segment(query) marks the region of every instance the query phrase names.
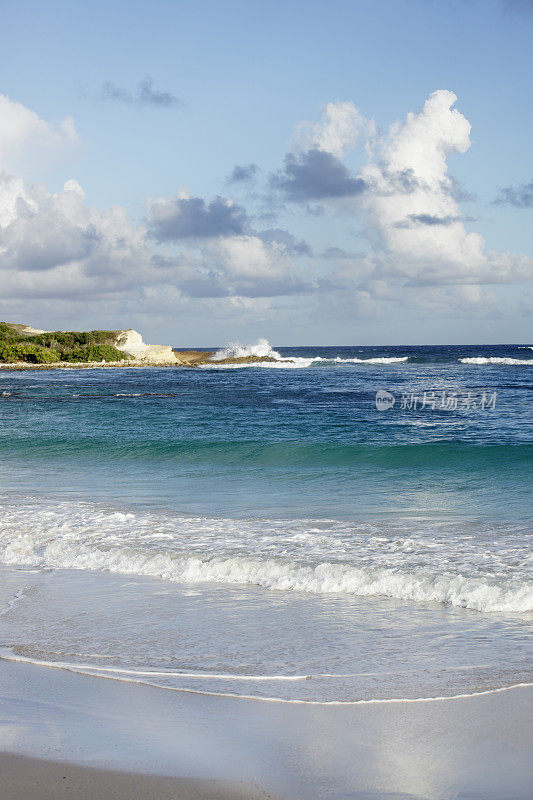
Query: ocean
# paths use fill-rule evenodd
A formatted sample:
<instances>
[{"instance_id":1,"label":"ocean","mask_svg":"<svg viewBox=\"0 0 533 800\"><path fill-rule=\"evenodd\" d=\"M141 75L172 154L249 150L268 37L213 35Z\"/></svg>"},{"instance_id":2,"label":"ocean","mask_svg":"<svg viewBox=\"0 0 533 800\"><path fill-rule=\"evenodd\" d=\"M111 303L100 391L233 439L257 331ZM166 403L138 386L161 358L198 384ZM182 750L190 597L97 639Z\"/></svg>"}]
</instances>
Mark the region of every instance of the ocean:
<instances>
[{"instance_id":1,"label":"ocean","mask_svg":"<svg viewBox=\"0 0 533 800\"><path fill-rule=\"evenodd\" d=\"M533 347L520 345L271 348L262 341L254 349L233 346L221 355L274 355L276 361L196 368L62 369L0 373L0 560L3 578L0 590L0 655L117 680L152 684L163 690L244 696L281 702L352 703L478 693L531 681L530 636L533 607L531 556L533 452Z\"/></svg>"}]
</instances>

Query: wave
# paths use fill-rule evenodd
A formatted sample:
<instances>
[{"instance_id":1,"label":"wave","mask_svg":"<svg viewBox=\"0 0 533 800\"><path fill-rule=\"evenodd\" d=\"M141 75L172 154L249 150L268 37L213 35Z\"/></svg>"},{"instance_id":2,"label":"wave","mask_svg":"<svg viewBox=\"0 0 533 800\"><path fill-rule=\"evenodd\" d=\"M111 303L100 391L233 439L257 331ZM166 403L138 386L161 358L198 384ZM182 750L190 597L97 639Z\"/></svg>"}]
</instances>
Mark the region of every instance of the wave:
<instances>
[{"instance_id":1,"label":"wave","mask_svg":"<svg viewBox=\"0 0 533 800\"><path fill-rule=\"evenodd\" d=\"M132 392L130 393L122 392L120 393L114 393L110 396L115 397L177 397L176 393L147 392ZM101 398L106 396L104 395L82 395L78 394L77 397L82 397Z\"/></svg>"},{"instance_id":2,"label":"wave","mask_svg":"<svg viewBox=\"0 0 533 800\"><path fill-rule=\"evenodd\" d=\"M275 442L257 440L229 441L222 440L208 441L197 440L167 441L149 438L131 441L123 441L101 436L74 436L60 435L56 438L36 433L29 439L0 439L0 451L3 459L26 457L48 459L88 456L127 462L155 459L160 463L169 462L243 468L274 468L299 469L308 467L329 469L333 467L357 470L376 468L388 473L397 468L452 469L462 474L466 470L489 471L499 469L529 471L533 460L533 445L528 443L477 445L460 441L442 441L389 445L353 443L349 444L316 441L312 442L287 440Z\"/></svg>"},{"instance_id":3,"label":"wave","mask_svg":"<svg viewBox=\"0 0 533 800\"><path fill-rule=\"evenodd\" d=\"M467 357L458 359L461 363L468 364L483 365L487 364L502 365L528 365L533 366L533 359L519 359L507 357L483 357L480 356L476 357Z\"/></svg>"},{"instance_id":4,"label":"wave","mask_svg":"<svg viewBox=\"0 0 533 800\"><path fill-rule=\"evenodd\" d=\"M215 352L210 363L198 365L203 369L210 368L225 369L249 367L297 369L306 368L318 363L330 364L334 363L351 364L388 364L404 362L408 360L409 356L393 357L346 358L338 357L325 357L317 355L307 357L295 356L283 356L271 346L267 339L262 338L258 340L256 344L244 345L233 343ZM248 358L246 357L267 358L275 359L274 361L230 363L216 363L231 358Z\"/></svg>"},{"instance_id":5,"label":"wave","mask_svg":"<svg viewBox=\"0 0 533 800\"><path fill-rule=\"evenodd\" d=\"M506 539L493 530L478 533L479 541L473 546L472 536L454 531L386 529L352 523L266 520L236 520L166 517L162 515L113 512L92 504L64 503L60 504L2 506L0 521L0 562L6 564L139 575L181 583L249 584L276 591L367 597L382 596L406 601L435 602L482 612L523 613L533 611L533 583L516 567L522 537L508 532ZM446 563L454 568L443 569L442 553L446 552Z\"/></svg>"},{"instance_id":6,"label":"wave","mask_svg":"<svg viewBox=\"0 0 533 800\"><path fill-rule=\"evenodd\" d=\"M326 360L319 357L309 358L295 357L293 358L281 358L275 361L224 363L217 363L214 360L209 363L198 364L196 368L203 369L215 369L219 370L226 369L256 368L271 369L296 369L307 368L316 362ZM227 356L231 358L237 356Z\"/></svg>"},{"instance_id":7,"label":"wave","mask_svg":"<svg viewBox=\"0 0 533 800\"><path fill-rule=\"evenodd\" d=\"M54 544L40 553L31 547L20 562L8 553L5 563L39 564L49 567L103 571L148 576L181 583L201 583L250 584L277 591L293 591L317 594L343 594L364 597L382 596L396 599L423 602L435 602L483 612L514 612L523 613L533 611L533 586L506 588L480 580L452 574L428 575L423 571L402 573L389 569L357 568L336 563L325 562L312 566L241 557L201 559L197 557L175 558L163 553L148 555L122 549L113 551Z\"/></svg>"},{"instance_id":8,"label":"wave","mask_svg":"<svg viewBox=\"0 0 533 800\"><path fill-rule=\"evenodd\" d=\"M251 356L258 357L270 357L282 360L280 353L274 350L266 339L260 338L256 344L246 345L242 345L239 343L233 343L229 344L224 348L217 351L211 358L215 361L228 358L242 358Z\"/></svg>"},{"instance_id":9,"label":"wave","mask_svg":"<svg viewBox=\"0 0 533 800\"><path fill-rule=\"evenodd\" d=\"M336 363L349 363L372 364L384 364L405 362L409 360L409 356L403 356L401 357L372 357L364 359L356 358L349 358L345 359L338 357L332 360Z\"/></svg>"},{"instance_id":10,"label":"wave","mask_svg":"<svg viewBox=\"0 0 533 800\"><path fill-rule=\"evenodd\" d=\"M506 588L479 580L451 574L429 575L414 572L402 574L389 569L356 568L336 563L324 562L313 567L290 563L241 557L201 559L197 557L175 558L163 553L148 555L124 550L106 551L54 545L49 553L47 549L40 557L43 566L98 571L106 571L155 577L179 583L203 583L250 584L277 591L295 591L316 594L344 594L362 597L383 596L400 600L441 603L484 612L516 612L521 613L533 611L533 586ZM34 563L39 554L32 550L30 560L21 563Z\"/></svg>"}]
</instances>

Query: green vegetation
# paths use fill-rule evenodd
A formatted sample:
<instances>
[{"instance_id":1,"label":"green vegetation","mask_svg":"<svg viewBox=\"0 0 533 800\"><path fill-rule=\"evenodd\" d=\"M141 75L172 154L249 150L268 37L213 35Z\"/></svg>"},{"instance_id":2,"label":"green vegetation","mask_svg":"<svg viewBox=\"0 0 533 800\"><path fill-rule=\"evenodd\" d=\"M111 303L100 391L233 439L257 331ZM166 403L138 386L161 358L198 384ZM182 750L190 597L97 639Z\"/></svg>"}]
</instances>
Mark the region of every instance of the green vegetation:
<instances>
[{"instance_id":1,"label":"green vegetation","mask_svg":"<svg viewBox=\"0 0 533 800\"><path fill-rule=\"evenodd\" d=\"M21 361L31 363L52 363L60 360L60 353L54 349L39 347L33 344L15 343L0 341L0 362L12 363Z\"/></svg>"},{"instance_id":2,"label":"green vegetation","mask_svg":"<svg viewBox=\"0 0 533 800\"><path fill-rule=\"evenodd\" d=\"M0 327L0 361L5 363L24 362L30 363L81 362L120 361L130 357L115 347L117 336L115 331L97 330L83 332L71 331L60 331L38 334L25 334L21 332L23 326L1 322Z\"/></svg>"},{"instance_id":3,"label":"green vegetation","mask_svg":"<svg viewBox=\"0 0 533 800\"><path fill-rule=\"evenodd\" d=\"M61 360L72 362L86 362L109 361L118 361L129 358L126 354L118 350L114 346L107 344L94 344L76 348L69 351L63 351Z\"/></svg>"}]
</instances>

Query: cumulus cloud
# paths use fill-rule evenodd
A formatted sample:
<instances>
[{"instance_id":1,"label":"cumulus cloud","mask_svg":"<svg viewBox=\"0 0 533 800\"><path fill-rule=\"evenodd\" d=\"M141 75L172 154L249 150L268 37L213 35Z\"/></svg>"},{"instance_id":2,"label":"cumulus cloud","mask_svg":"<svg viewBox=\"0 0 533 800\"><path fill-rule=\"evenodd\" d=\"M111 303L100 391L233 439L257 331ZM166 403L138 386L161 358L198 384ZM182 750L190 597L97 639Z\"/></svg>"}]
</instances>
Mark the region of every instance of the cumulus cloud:
<instances>
[{"instance_id":1,"label":"cumulus cloud","mask_svg":"<svg viewBox=\"0 0 533 800\"><path fill-rule=\"evenodd\" d=\"M174 106L180 103L179 98L169 92L154 89L153 80L150 76L146 76L139 83L133 91L123 88L109 81L105 82L102 86L99 97L101 100L121 102L130 105L167 107Z\"/></svg>"},{"instance_id":2,"label":"cumulus cloud","mask_svg":"<svg viewBox=\"0 0 533 800\"><path fill-rule=\"evenodd\" d=\"M188 239L206 239L219 236L238 235L244 233L247 222L247 215L245 209L227 198L217 197L208 202L199 197L177 197L172 199L162 199L150 201L148 209L148 215L149 235L161 242Z\"/></svg>"},{"instance_id":3,"label":"cumulus cloud","mask_svg":"<svg viewBox=\"0 0 533 800\"><path fill-rule=\"evenodd\" d=\"M255 298L287 295L313 290L314 284L294 262L292 256L308 254L308 246L286 231L273 229L257 235L237 233L231 217L217 221L218 204L200 204L200 222L194 211L189 219L192 225L186 235L174 222L169 232L174 237L187 238L188 233L202 234L191 250L181 248L177 253L166 255L154 251L148 240L146 227L132 225L124 209L119 206L103 211L87 206L82 189L76 181L70 180L58 192L51 194L41 185L28 186L18 179L3 175L0 184L0 292L3 298L103 298L161 284L174 287L184 296L203 298L242 296Z\"/></svg>"},{"instance_id":4,"label":"cumulus cloud","mask_svg":"<svg viewBox=\"0 0 533 800\"><path fill-rule=\"evenodd\" d=\"M44 120L35 112L27 108L22 104L11 100L6 96L0 94L0 169L10 169L28 150L48 150L54 148L59 148L76 143L78 138L75 127L74 120L68 116L56 123L49 123Z\"/></svg>"},{"instance_id":5,"label":"cumulus cloud","mask_svg":"<svg viewBox=\"0 0 533 800\"><path fill-rule=\"evenodd\" d=\"M104 211L87 206L84 201L84 192L76 181L70 180L56 193L50 193L41 185L26 185L19 179L4 174L0 181L0 291L3 297L94 296L123 290L157 278L143 228L132 226L123 208L117 207Z\"/></svg>"},{"instance_id":6,"label":"cumulus cloud","mask_svg":"<svg viewBox=\"0 0 533 800\"><path fill-rule=\"evenodd\" d=\"M310 244L278 226L259 231L252 229L252 218L244 207L225 197L205 198L182 195L148 201L145 223L133 225L122 206L101 210L90 206L79 183L69 179L57 193L6 174L0 174L0 291L5 302L59 298L76 303L89 301L154 303L161 298L184 309L188 297L204 308L231 308L233 303L250 309L274 307L274 299L315 293L322 309L351 302L358 313L375 316L380 309L403 306L408 296L436 309L454 301L479 309L491 299L482 284L519 282L532 275L532 259L510 253L487 253L482 237L466 230L455 181L448 175L447 158L453 153L465 153L470 145L470 124L454 106L456 98L450 91L434 91L420 111L411 113L380 136L352 104L329 104L320 123L298 127L297 144L270 182L290 200L319 218L342 203L343 211L362 221L371 247L366 253L352 252L336 245L326 249L315 275ZM11 102L7 112L18 119L23 141L63 145L75 137L74 124L49 125L25 108L13 110ZM367 140L367 163L357 174L351 174L341 157L364 136ZM230 179L236 183L252 180L259 169L252 164L235 167ZM13 138L0 128L0 154L12 146Z\"/></svg>"},{"instance_id":7,"label":"cumulus cloud","mask_svg":"<svg viewBox=\"0 0 533 800\"><path fill-rule=\"evenodd\" d=\"M519 208L533 208L533 180L527 184L523 184L518 186L512 186L501 189L499 194L494 202L497 204L509 204Z\"/></svg>"},{"instance_id":8,"label":"cumulus cloud","mask_svg":"<svg viewBox=\"0 0 533 800\"><path fill-rule=\"evenodd\" d=\"M297 256L312 255L312 249L308 242L302 239L298 240L293 234L286 230L276 228L262 231L258 234L262 241L268 243L275 243L283 245L290 254Z\"/></svg>"},{"instance_id":9,"label":"cumulus cloud","mask_svg":"<svg viewBox=\"0 0 533 800\"><path fill-rule=\"evenodd\" d=\"M359 109L350 101L336 103L331 102L324 107L321 120L317 122L303 122L296 126L295 142L297 149L302 151L315 150L323 151L331 154L337 158L341 158L345 153L356 145L363 131L367 131L372 124L367 119L363 117Z\"/></svg>"},{"instance_id":10,"label":"cumulus cloud","mask_svg":"<svg viewBox=\"0 0 533 800\"><path fill-rule=\"evenodd\" d=\"M87 300L107 299L142 292L159 285L171 287L185 298L274 297L312 291L315 284L293 260L293 255L308 255L310 246L280 228L256 234L242 232L244 212L219 198L209 204L199 198L162 201L151 207L153 223L164 241L179 242L179 251L165 254L155 251L149 240L146 227L132 224L123 208L118 206L103 211L87 205L84 191L75 180L69 180L58 192L50 193L41 185L27 185L22 180L3 174L0 180L0 291L3 301L20 298Z\"/></svg>"},{"instance_id":11,"label":"cumulus cloud","mask_svg":"<svg viewBox=\"0 0 533 800\"><path fill-rule=\"evenodd\" d=\"M470 146L470 123L454 106L457 98L451 91L439 90L430 95L421 111L408 113L404 121L393 124L385 135L375 138L369 161L358 175L369 188L360 197L359 208L366 216L367 228L376 245L368 260L368 267L377 273L396 275L416 283L447 283L500 282L525 279L532 260L510 254L486 253L484 240L479 234L466 231L455 193L455 187L447 172L447 158L454 152L465 153Z\"/></svg>"},{"instance_id":12,"label":"cumulus cloud","mask_svg":"<svg viewBox=\"0 0 533 800\"><path fill-rule=\"evenodd\" d=\"M214 265L215 271L223 281L230 294L251 297L265 297L291 294L312 291L315 286L314 281L294 264L287 246L279 241L266 242L257 236L244 235L220 239L206 247L207 263Z\"/></svg>"},{"instance_id":13,"label":"cumulus cloud","mask_svg":"<svg viewBox=\"0 0 533 800\"><path fill-rule=\"evenodd\" d=\"M362 179L353 177L341 159L343 154L355 146L364 131L367 135L374 130L373 123L363 117L357 107L351 102L328 103L323 110L320 122L303 122L296 126L295 151L286 155L283 169L272 174L270 183L272 187L282 192L291 202L301 202L342 198L356 196L365 190L365 184Z\"/></svg>"},{"instance_id":14,"label":"cumulus cloud","mask_svg":"<svg viewBox=\"0 0 533 800\"><path fill-rule=\"evenodd\" d=\"M262 240L261 235L242 235L206 240L196 252L167 257L155 256L156 260L164 271L172 270L174 284L184 296L195 298L268 298L314 291L316 284L305 272L294 263L290 247L279 241Z\"/></svg>"}]
</instances>

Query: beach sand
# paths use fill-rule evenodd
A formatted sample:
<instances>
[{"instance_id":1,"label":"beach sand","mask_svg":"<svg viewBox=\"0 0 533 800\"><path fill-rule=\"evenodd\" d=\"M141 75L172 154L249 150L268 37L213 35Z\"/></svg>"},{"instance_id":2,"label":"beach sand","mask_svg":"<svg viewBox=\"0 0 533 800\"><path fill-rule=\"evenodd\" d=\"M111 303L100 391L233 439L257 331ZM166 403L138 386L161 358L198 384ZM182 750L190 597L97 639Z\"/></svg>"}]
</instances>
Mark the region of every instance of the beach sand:
<instances>
[{"instance_id":1,"label":"beach sand","mask_svg":"<svg viewBox=\"0 0 533 800\"><path fill-rule=\"evenodd\" d=\"M66 762L56 762L0 753L0 774L2 797L6 800L65 800L72 798L79 800L183 800L263 800L269 797L266 793L254 791L251 787L243 787L229 782L215 781L204 781L152 775L141 775L79 766Z\"/></svg>"},{"instance_id":2,"label":"beach sand","mask_svg":"<svg viewBox=\"0 0 533 800\"><path fill-rule=\"evenodd\" d=\"M530 800L533 775L531 748L533 733L529 704L532 694L529 686L447 700L336 705L321 705L269 702L161 690L150 686L93 677L2 659L0 663L0 752L29 757L31 761L4 756L0 762L0 785L10 787L6 800L58 797L134 798L146 788L145 797L273 797L301 800L351 797L366 800L410 798L489 800ZM73 791L66 795L57 789L57 781L69 780ZM118 775L100 770L116 770Z\"/></svg>"}]
</instances>

